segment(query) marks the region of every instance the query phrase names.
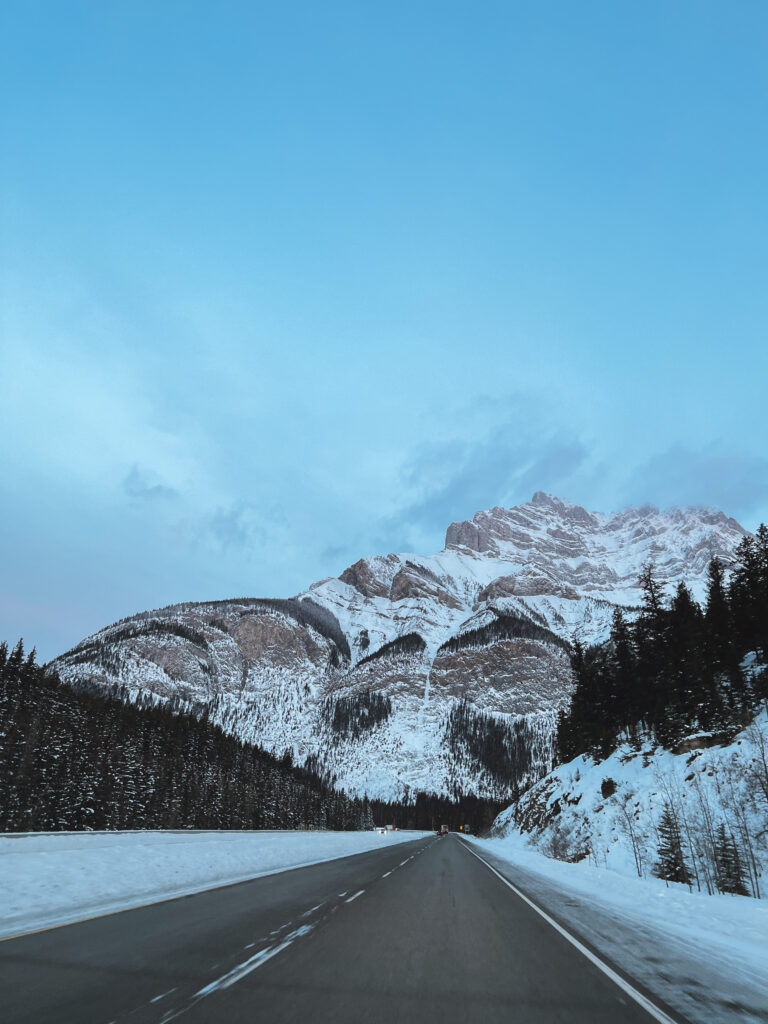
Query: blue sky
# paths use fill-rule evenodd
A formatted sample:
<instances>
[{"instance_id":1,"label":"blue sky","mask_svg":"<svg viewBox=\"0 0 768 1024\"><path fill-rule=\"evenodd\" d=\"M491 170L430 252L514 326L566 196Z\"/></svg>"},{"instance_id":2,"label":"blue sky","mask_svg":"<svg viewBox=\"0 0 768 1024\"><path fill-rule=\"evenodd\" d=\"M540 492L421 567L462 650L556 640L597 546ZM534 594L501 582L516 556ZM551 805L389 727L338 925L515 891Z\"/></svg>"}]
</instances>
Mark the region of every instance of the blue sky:
<instances>
[{"instance_id":1,"label":"blue sky","mask_svg":"<svg viewBox=\"0 0 768 1024\"><path fill-rule=\"evenodd\" d=\"M718 505L751 528L768 518L768 289L768 7L763 3L422 3L44 2L9 0L0 15L1 166L0 266L3 397L0 406L0 638L23 636L47 658L122 615L180 600L250 595L286 596L370 553L441 548L447 524L494 505L520 503L540 488L605 512L633 503Z\"/></svg>"}]
</instances>

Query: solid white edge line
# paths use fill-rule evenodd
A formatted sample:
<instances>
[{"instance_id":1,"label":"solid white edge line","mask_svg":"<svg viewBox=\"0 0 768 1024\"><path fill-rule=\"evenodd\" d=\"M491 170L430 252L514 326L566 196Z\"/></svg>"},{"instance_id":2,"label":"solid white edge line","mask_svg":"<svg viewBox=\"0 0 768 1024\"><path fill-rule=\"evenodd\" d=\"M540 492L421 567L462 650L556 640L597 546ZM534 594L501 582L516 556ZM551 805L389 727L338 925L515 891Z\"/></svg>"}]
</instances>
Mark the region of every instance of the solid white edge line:
<instances>
[{"instance_id":1,"label":"solid white edge line","mask_svg":"<svg viewBox=\"0 0 768 1024\"><path fill-rule=\"evenodd\" d=\"M522 892L512 883L481 856L468 846L464 846L466 850L478 859L520 898L621 989L661 1024L677 1024L677 1022L658 1007L597 956Z\"/></svg>"}]
</instances>

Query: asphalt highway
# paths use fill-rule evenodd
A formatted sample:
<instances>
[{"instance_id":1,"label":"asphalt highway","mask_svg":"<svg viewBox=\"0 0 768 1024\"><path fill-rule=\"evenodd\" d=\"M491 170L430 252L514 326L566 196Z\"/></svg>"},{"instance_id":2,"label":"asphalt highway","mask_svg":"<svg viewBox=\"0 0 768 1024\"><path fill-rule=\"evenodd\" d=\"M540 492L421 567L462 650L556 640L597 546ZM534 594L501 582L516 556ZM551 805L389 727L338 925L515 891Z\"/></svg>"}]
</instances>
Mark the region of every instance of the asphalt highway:
<instances>
[{"instance_id":1,"label":"asphalt highway","mask_svg":"<svg viewBox=\"0 0 768 1024\"><path fill-rule=\"evenodd\" d=\"M229 1024L371 1024L420 1022L503 1024L643 1024L681 1020L532 905L456 836L424 839L0 942L0 1019L7 1024L155 1024L217 1022Z\"/></svg>"}]
</instances>

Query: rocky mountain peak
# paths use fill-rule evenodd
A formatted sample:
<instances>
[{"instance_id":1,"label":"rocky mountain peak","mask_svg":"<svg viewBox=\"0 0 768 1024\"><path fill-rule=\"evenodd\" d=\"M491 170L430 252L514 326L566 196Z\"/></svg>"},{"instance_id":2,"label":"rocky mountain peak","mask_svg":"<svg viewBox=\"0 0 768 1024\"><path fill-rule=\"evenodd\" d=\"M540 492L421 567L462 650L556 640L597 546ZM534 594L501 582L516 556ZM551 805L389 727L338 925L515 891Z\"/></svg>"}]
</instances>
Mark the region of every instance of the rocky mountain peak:
<instances>
[{"instance_id":1,"label":"rocky mountain peak","mask_svg":"<svg viewBox=\"0 0 768 1024\"><path fill-rule=\"evenodd\" d=\"M565 501L542 491L537 491L529 503L511 508L494 507L490 510L477 512L471 521L453 523L448 527L445 544L446 549L467 549L481 553L491 553L499 557L504 557L503 544L509 544L519 547L530 548L531 534L539 531L541 527L547 527L553 536L557 534L563 539L575 529L595 530L601 526L603 517L591 513L579 505Z\"/></svg>"},{"instance_id":2,"label":"rocky mountain peak","mask_svg":"<svg viewBox=\"0 0 768 1024\"><path fill-rule=\"evenodd\" d=\"M661 511L649 505L605 516L538 490L530 501L512 508L494 507L448 527L445 549L432 555L392 554L363 558L290 600L242 600L180 605L141 614L101 631L58 659L54 667L74 686L120 686L135 695L148 690L157 698L210 706L221 725L280 754L290 748L299 764L310 756L351 792L393 798L402 786L444 793L462 791L506 798L509 778L495 778L468 748L456 746L456 717L471 716L468 736L512 722L536 736L536 764L547 767L556 712L568 702L572 680L568 648L574 637L591 644L607 636L616 604L632 615L641 601L637 578L648 561L669 591L683 579L699 600L704 596L708 564L715 554L728 564L745 530L718 509L686 508ZM367 725L350 734L335 731L333 709L339 701L346 710L357 706ZM373 693L384 716L375 722L366 719Z\"/></svg>"},{"instance_id":3,"label":"rocky mountain peak","mask_svg":"<svg viewBox=\"0 0 768 1024\"><path fill-rule=\"evenodd\" d=\"M563 564L564 559L584 558L588 562L627 566L627 573L617 573L621 577L637 574L646 560L656 563L662 575L671 579L682 572L700 576L714 555L728 561L736 545L746 532L738 522L718 509L690 506L661 511L653 505L626 508L611 516L595 513L542 491L536 491L530 502L511 508L498 507L476 513L470 521L451 523L446 534L445 550L490 556L505 561L551 565L557 575L562 570L568 575L576 566ZM694 560L684 569L683 559ZM552 559L562 560L553 566Z\"/></svg>"}]
</instances>

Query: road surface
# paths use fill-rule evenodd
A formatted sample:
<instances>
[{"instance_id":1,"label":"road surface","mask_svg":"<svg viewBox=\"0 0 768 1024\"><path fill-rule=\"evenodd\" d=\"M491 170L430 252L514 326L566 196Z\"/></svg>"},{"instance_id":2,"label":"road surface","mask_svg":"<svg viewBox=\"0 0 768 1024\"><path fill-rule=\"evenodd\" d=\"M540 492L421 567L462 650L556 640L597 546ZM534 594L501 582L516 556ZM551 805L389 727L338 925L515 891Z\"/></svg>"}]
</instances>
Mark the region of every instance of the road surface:
<instances>
[{"instance_id":1,"label":"road surface","mask_svg":"<svg viewBox=\"0 0 768 1024\"><path fill-rule=\"evenodd\" d=\"M667 1008L645 1004L638 986L617 975L533 908L458 837L432 837L0 942L0 1016L6 1024L155 1024L217 1022L259 1024L377 1024L387 1022L514 1024L647 1024L651 1021L681 1020Z\"/></svg>"}]
</instances>

